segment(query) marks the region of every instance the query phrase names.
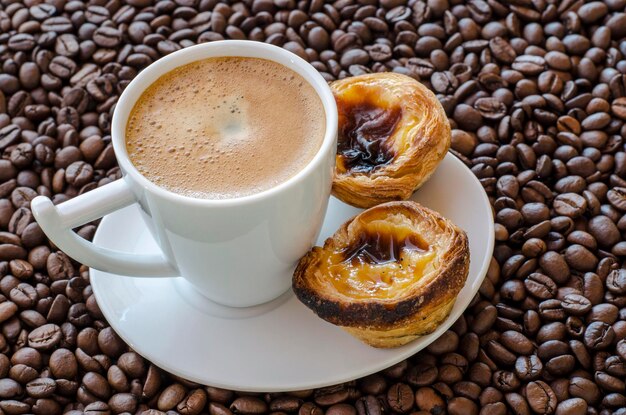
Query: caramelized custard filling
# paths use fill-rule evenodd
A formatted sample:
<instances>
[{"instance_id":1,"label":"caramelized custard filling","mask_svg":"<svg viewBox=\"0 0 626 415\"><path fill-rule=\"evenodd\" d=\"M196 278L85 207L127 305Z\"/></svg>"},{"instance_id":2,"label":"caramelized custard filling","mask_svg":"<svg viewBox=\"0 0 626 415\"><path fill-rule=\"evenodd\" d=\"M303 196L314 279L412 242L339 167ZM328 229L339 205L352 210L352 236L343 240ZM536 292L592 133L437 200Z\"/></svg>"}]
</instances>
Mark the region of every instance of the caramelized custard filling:
<instances>
[{"instance_id":1,"label":"caramelized custard filling","mask_svg":"<svg viewBox=\"0 0 626 415\"><path fill-rule=\"evenodd\" d=\"M391 105L373 91L360 87L354 87L343 94L337 101L339 121L338 147L337 151L340 156L340 167L347 171L367 173L380 166L388 164L395 156L393 144L389 139L395 131L402 116L402 109L397 105Z\"/></svg>"},{"instance_id":2,"label":"caramelized custard filling","mask_svg":"<svg viewBox=\"0 0 626 415\"><path fill-rule=\"evenodd\" d=\"M330 276L330 280L336 290L344 295L357 299L375 298L386 299L395 297L418 280L432 268L435 255L434 249L416 233L411 229L405 226L399 227L382 220L375 220L368 223L363 223L360 237L349 245L333 252L328 253L321 260L319 271L325 275Z\"/></svg>"}]
</instances>

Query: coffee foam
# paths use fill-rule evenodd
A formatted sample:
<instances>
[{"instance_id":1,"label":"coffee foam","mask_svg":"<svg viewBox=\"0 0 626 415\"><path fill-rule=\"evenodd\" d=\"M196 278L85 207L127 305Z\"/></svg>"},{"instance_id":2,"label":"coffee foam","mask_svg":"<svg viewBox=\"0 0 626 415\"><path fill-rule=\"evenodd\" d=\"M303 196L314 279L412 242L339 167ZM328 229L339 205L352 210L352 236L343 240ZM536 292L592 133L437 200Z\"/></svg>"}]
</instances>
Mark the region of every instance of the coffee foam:
<instances>
[{"instance_id":1,"label":"coffee foam","mask_svg":"<svg viewBox=\"0 0 626 415\"><path fill-rule=\"evenodd\" d=\"M303 168L314 157L322 143L325 130L325 115L321 101L312 86L296 73L277 63L263 59L234 57L205 59L176 69L160 78L144 92L133 109L126 128L126 147L131 160L138 170L151 181L171 191L191 197L217 199L241 197L269 189L287 180Z\"/></svg>"}]
</instances>

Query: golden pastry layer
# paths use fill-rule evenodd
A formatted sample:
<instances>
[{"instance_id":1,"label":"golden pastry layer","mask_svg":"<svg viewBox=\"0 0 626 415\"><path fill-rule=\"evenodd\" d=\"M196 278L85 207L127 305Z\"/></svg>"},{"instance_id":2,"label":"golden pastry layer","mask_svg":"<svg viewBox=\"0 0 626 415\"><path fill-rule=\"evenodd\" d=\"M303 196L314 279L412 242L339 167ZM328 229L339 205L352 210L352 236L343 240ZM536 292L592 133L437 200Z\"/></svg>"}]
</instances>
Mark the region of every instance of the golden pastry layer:
<instances>
[{"instance_id":1,"label":"golden pastry layer","mask_svg":"<svg viewBox=\"0 0 626 415\"><path fill-rule=\"evenodd\" d=\"M333 82L331 87L336 99L339 117L338 145L332 193L341 200L354 206L365 208L381 203L396 200L405 200L429 178L445 155L450 146L451 129L443 108L434 94L419 82L407 76L394 73L373 73L347 78Z\"/></svg>"},{"instance_id":2,"label":"golden pastry layer","mask_svg":"<svg viewBox=\"0 0 626 415\"><path fill-rule=\"evenodd\" d=\"M332 237L327 239L323 247L315 247L301 259L294 273L293 288L298 298L324 320L340 326L369 345L377 347L396 347L407 343L422 335L430 333L448 316L459 292L465 283L469 269L469 245L464 232L439 214L412 201L384 203L361 213L341 226Z\"/></svg>"}]
</instances>

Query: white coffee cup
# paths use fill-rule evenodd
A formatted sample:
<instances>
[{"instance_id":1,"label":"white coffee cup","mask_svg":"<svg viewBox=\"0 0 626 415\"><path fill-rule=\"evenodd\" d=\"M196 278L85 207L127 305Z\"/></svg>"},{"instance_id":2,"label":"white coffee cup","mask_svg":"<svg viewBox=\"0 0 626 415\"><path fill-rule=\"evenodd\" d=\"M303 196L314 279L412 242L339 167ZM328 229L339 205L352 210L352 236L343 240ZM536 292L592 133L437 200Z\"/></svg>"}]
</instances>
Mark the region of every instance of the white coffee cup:
<instances>
[{"instance_id":1,"label":"white coffee cup","mask_svg":"<svg viewBox=\"0 0 626 415\"><path fill-rule=\"evenodd\" d=\"M78 261L98 270L135 277L167 277L182 276L208 298L223 305L241 307L256 305L274 299L290 288L293 269L298 259L307 252L317 238L326 210L331 187L336 148L337 126L337 111L335 101L327 83L313 67L298 56L278 47L258 42L233 40L201 44L175 52L157 61L142 71L127 87L117 103L112 122L112 143L123 178L55 206L48 197L39 196L31 202L32 212L45 233L59 248ZM129 160L125 144L125 127L131 110L143 91L160 77L177 67L205 58L226 56L253 57L275 61L295 71L311 84L319 96L324 107L326 128L323 143L312 160L290 179L268 190L244 197L220 200L195 199L167 191L142 176ZM163 252L159 255L137 255L99 247L75 234L71 229L138 202L145 223ZM119 238L125 238L124 229L119 229Z\"/></svg>"}]
</instances>

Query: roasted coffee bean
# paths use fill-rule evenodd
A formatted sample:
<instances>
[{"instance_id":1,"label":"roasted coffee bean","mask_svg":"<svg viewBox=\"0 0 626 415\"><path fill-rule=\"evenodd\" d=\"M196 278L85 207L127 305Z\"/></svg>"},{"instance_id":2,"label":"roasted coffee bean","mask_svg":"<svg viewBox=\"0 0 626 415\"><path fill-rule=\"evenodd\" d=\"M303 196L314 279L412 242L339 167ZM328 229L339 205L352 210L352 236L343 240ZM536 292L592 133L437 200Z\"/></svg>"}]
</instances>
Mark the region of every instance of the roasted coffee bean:
<instances>
[{"instance_id":1,"label":"roasted coffee bean","mask_svg":"<svg viewBox=\"0 0 626 415\"><path fill-rule=\"evenodd\" d=\"M526 395L530 406L533 411L540 414L551 414L556 410L557 402L556 396L548 384L542 381L533 381L528 383L526 390Z\"/></svg>"},{"instance_id":2,"label":"roasted coffee bean","mask_svg":"<svg viewBox=\"0 0 626 415\"><path fill-rule=\"evenodd\" d=\"M92 181L93 175L93 167L85 162L81 161L78 161L71 164L66 168L65 173L65 178L67 183L72 186L79 188Z\"/></svg>"},{"instance_id":3,"label":"roasted coffee bean","mask_svg":"<svg viewBox=\"0 0 626 415\"><path fill-rule=\"evenodd\" d=\"M548 300L542 301L539 305L538 311L541 317L546 320L555 321L564 319L565 313L561 301L554 299L550 299Z\"/></svg>"},{"instance_id":4,"label":"roasted coffee bean","mask_svg":"<svg viewBox=\"0 0 626 415\"><path fill-rule=\"evenodd\" d=\"M62 340L62 335L60 327L54 324L47 324L36 328L28 335L28 344L35 349L40 350L48 350L53 348Z\"/></svg>"},{"instance_id":5,"label":"roasted coffee bean","mask_svg":"<svg viewBox=\"0 0 626 415\"><path fill-rule=\"evenodd\" d=\"M56 390L56 383L54 379L48 378L39 378L31 381L26 384L26 393L31 397L39 399L42 398L47 398L52 396Z\"/></svg>"},{"instance_id":6,"label":"roasted coffee bean","mask_svg":"<svg viewBox=\"0 0 626 415\"><path fill-rule=\"evenodd\" d=\"M39 377L39 374L37 370L31 367L21 363L13 365L9 371L8 376L21 384L25 384Z\"/></svg>"},{"instance_id":7,"label":"roasted coffee bean","mask_svg":"<svg viewBox=\"0 0 626 415\"><path fill-rule=\"evenodd\" d=\"M133 394L127 393L119 393L114 395L108 400L108 404L111 409L114 413L131 413L135 412L137 405L137 398Z\"/></svg>"},{"instance_id":8,"label":"roasted coffee bean","mask_svg":"<svg viewBox=\"0 0 626 415\"><path fill-rule=\"evenodd\" d=\"M25 309L26 308L32 307L37 303L38 297L35 289L31 285L24 283L20 283L9 292L9 298L16 304L21 308Z\"/></svg>"},{"instance_id":9,"label":"roasted coffee bean","mask_svg":"<svg viewBox=\"0 0 626 415\"><path fill-rule=\"evenodd\" d=\"M199 414L205 406L207 401L207 397L205 392L201 389L196 389L192 391L178 404L177 409L178 412L185 415L190 415ZM297 410L301 403L298 399L294 399L295 405L290 406L286 406L282 408L291 411Z\"/></svg>"},{"instance_id":10,"label":"roasted coffee bean","mask_svg":"<svg viewBox=\"0 0 626 415\"><path fill-rule=\"evenodd\" d=\"M508 392L512 391L516 389L520 386L520 381L517 377L513 372L501 370L498 370L493 373L492 382L496 388L503 392Z\"/></svg>"},{"instance_id":11,"label":"roasted coffee bean","mask_svg":"<svg viewBox=\"0 0 626 415\"><path fill-rule=\"evenodd\" d=\"M592 307L590 312L586 317L587 322L591 322L596 321L603 322L608 324L612 324L617 321L619 312L617 307L612 304L602 303L604 304L598 304Z\"/></svg>"},{"instance_id":12,"label":"roasted coffee bean","mask_svg":"<svg viewBox=\"0 0 626 415\"><path fill-rule=\"evenodd\" d=\"M111 392L109 384L107 382L106 378L99 374L94 372L88 372L83 376L82 380L82 384L85 389L96 397L102 399L106 400L111 396Z\"/></svg>"},{"instance_id":13,"label":"roasted coffee bean","mask_svg":"<svg viewBox=\"0 0 626 415\"><path fill-rule=\"evenodd\" d=\"M428 387L424 387L417 390L415 396L415 401L417 406L419 410L428 412L433 413L443 413L446 407L444 401L441 397L433 388Z\"/></svg>"},{"instance_id":14,"label":"roasted coffee bean","mask_svg":"<svg viewBox=\"0 0 626 415\"><path fill-rule=\"evenodd\" d=\"M64 56L55 56L51 61L48 68L50 70L51 74L61 79L68 79L74 74L76 70L76 66L75 62Z\"/></svg>"},{"instance_id":15,"label":"roasted coffee bean","mask_svg":"<svg viewBox=\"0 0 626 415\"><path fill-rule=\"evenodd\" d=\"M606 391L615 392L621 392L623 393L626 389L625 381L619 378L600 371L596 371L594 378L600 387Z\"/></svg>"},{"instance_id":16,"label":"roasted coffee bean","mask_svg":"<svg viewBox=\"0 0 626 415\"><path fill-rule=\"evenodd\" d=\"M610 204L617 209L621 211L626 210L626 188L619 187L615 187L607 192L607 198Z\"/></svg>"},{"instance_id":17,"label":"roasted coffee bean","mask_svg":"<svg viewBox=\"0 0 626 415\"><path fill-rule=\"evenodd\" d=\"M47 271L51 279L54 281L67 279L74 274L74 270L73 266L71 262L67 256L61 252L57 252L49 255L46 262Z\"/></svg>"},{"instance_id":18,"label":"roasted coffee bean","mask_svg":"<svg viewBox=\"0 0 626 415\"><path fill-rule=\"evenodd\" d=\"M0 379L0 399L12 399L20 396L24 392L20 384L13 380L8 378Z\"/></svg>"},{"instance_id":19,"label":"roasted coffee bean","mask_svg":"<svg viewBox=\"0 0 626 415\"><path fill-rule=\"evenodd\" d=\"M130 390L130 384L128 379L118 366L112 365L107 372L107 381L115 391L122 392L126 392Z\"/></svg>"},{"instance_id":20,"label":"roasted coffee bean","mask_svg":"<svg viewBox=\"0 0 626 415\"><path fill-rule=\"evenodd\" d=\"M49 364L50 369L54 377L58 378L72 380L78 372L78 364L74 353L66 349L57 349L51 354Z\"/></svg>"},{"instance_id":21,"label":"roasted coffee bean","mask_svg":"<svg viewBox=\"0 0 626 415\"><path fill-rule=\"evenodd\" d=\"M570 380L569 390L569 394L573 397L581 398L587 402L587 404L593 405L600 400L600 391L597 385L592 381L586 378L580 377L572 377Z\"/></svg>"},{"instance_id":22,"label":"roasted coffee bean","mask_svg":"<svg viewBox=\"0 0 626 415\"><path fill-rule=\"evenodd\" d=\"M34 270L32 265L28 262L20 259L16 259L9 262L9 268L12 275L21 280L25 280L29 278L33 275Z\"/></svg>"},{"instance_id":23,"label":"roasted coffee bean","mask_svg":"<svg viewBox=\"0 0 626 415\"><path fill-rule=\"evenodd\" d=\"M547 276L557 283L564 283L568 278L570 271L566 261L561 255L553 251L549 251L542 255L539 261L539 264Z\"/></svg>"},{"instance_id":24,"label":"roasted coffee bean","mask_svg":"<svg viewBox=\"0 0 626 415\"><path fill-rule=\"evenodd\" d=\"M606 279L606 286L608 290L616 294L626 294L626 270L622 269L617 269L610 272Z\"/></svg>"},{"instance_id":25,"label":"roasted coffee bean","mask_svg":"<svg viewBox=\"0 0 626 415\"><path fill-rule=\"evenodd\" d=\"M586 401L580 398L571 398L560 402L557 406L555 414L558 415L583 415L587 413L588 406Z\"/></svg>"},{"instance_id":26,"label":"roasted coffee bean","mask_svg":"<svg viewBox=\"0 0 626 415\"><path fill-rule=\"evenodd\" d=\"M537 342L542 343L547 342L551 340L563 340L567 334L567 328L564 324L559 321L554 322L545 324L541 327L537 333L536 338Z\"/></svg>"},{"instance_id":27,"label":"roasted coffee bean","mask_svg":"<svg viewBox=\"0 0 626 415\"><path fill-rule=\"evenodd\" d=\"M613 341L615 337L615 334L611 326L607 323L596 321L589 324L585 330L584 337L585 345L591 349L595 350L607 348Z\"/></svg>"},{"instance_id":28,"label":"roasted coffee bean","mask_svg":"<svg viewBox=\"0 0 626 415\"><path fill-rule=\"evenodd\" d=\"M523 380L532 380L537 379L541 376L543 369L543 365L540 359L535 355L517 357L515 364L515 372L518 377Z\"/></svg>"},{"instance_id":29,"label":"roasted coffee bean","mask_svg":"<svg viewBox=\"0 0 626 415\"><path fill-rule=\"evenodd\" d=\"M390 407L395 411L401 413L407 413L413 408L414 402L414 393L408 385L401 383L397 383L389 388L387 395L387 401Z\"/></svg>"},{"instance_id":30,"label":"roasted coffee bean","mask_svg":"<svg viewBox=\"0 0 626 415\"><path fill-rule=\"evenodd\" d=\"M502 333L500 337L500 343L507 347L510 351L526 355L531 354L534 348L534 346L530 340L523 334L518 332L509 330Z\"/></svg>"},{"instance_id":31,"label":"roasted coffee bean","mask_svg":"<svg viewBox=\"0 0 626 415\"><path fill-rule=\"evenodd\" d=\"M236 399L233 402L230 406L230 408L234 413L249 414L260 414L266 412L268 408L267 404L262 400L258 398L250 396L244 396Z\"/></svg>"},{"instance_id":32,"label":"roasted coffee bean","mask_svg":"<svg viewBox=\"0 0 626 415\"><path fill-rule=\"evenodd\" d=\"M158 408L161 410L166 411L175 407L182 401L186 393L186 392L183 386L179 384L173 384L168 387L163 391L159 397L158 404Z\"/></svg>"},{"instance_id":33,"label":"roasted coffee bean","mask_svg":"<svg viewBox=\"0 0 626 415\"><path fill-rule=\"evenodd\" d=\"M448 401L447 410L449 414L454 415L468 414L477 415L479 410L477 405L471 400L467 398L463 397L454 397Z\"/></svg>"},{"instance_id":34,"label":"roasted coffee bean","mask_svg":"<svg viewBox=\"0 0 626 415\"><path fill-rule=\"evenodd\" d=\"M547 276L543 274L537 273L532 273L523 281L527 291L538 299L543 300L553 298L556 296L557 290L558 288L555 282Z\"/></svg>"},{"instance_id":35,"label":"roasted coffee bean","mask_svg":"<svg viewBox=\"0 0 626 415\"><path fill-rule=\"evenodd\" d=\"M330 407L326 410L326 414L335 415L356 415L357 413L356 408L353 406L349 404L337 404Z\"/></svg>"},{"instance_id":36,"label":"roasted coffee bean","mask_svg":"<svg viewBox=\"0 0 626 415\"><path fill-rule=\"evenodd\" d=\"M317 404L321 406L326 406L331 405L342 402L348 399L349 395L349 389L342 385L336 385L336 386L319 389L314 393L314 399Z\"/></svg>"},{"instance_id":37,"label":"roasted coffee bean","mask_svg":"<svg viewBox=\"0 0 626 415\"><path fill-rule=\"evenodd\" d=\"M576 218L582 215L585 211L587 207L587 203L585 199L581 196L577 194L573 193L565 193L557 196L553 203L553 207L556 213L573 218Z\"/></svg>"},{"instance_id":38,"label":"roasted coffee bean","mask_svg":"<svg viewBox=\"0 0 626 415\"><path fill-rule=\"evenodd\" d=\"M584 315L590 310L592 306L590 301L581 295L575 294L569 294L564 297L561 303L561 305L569 315Z\"/></svg>"},{"instance_id":39,"label":"roasted coffee bean","mask_svg":"<svg viewBox=\"0 0 626 415\"><path fill-rule=\"evenodd\" d=\"M513 69L518 71L525 75L537 75L543 71L545 66L545 61L542 57L531 55L523 55L516 57L511 66Z\"/></svg>"}]
</instances>

